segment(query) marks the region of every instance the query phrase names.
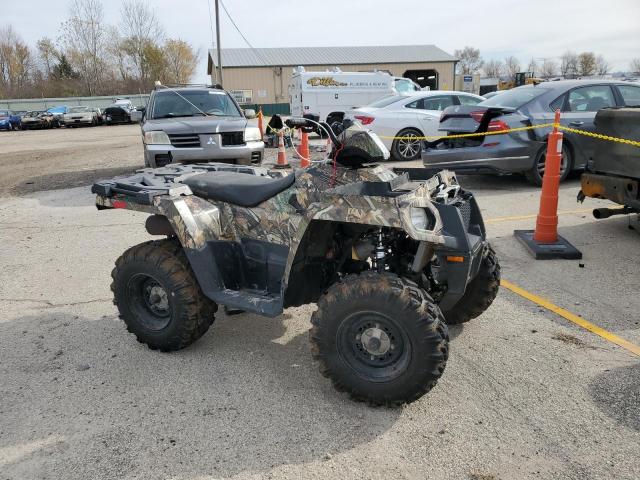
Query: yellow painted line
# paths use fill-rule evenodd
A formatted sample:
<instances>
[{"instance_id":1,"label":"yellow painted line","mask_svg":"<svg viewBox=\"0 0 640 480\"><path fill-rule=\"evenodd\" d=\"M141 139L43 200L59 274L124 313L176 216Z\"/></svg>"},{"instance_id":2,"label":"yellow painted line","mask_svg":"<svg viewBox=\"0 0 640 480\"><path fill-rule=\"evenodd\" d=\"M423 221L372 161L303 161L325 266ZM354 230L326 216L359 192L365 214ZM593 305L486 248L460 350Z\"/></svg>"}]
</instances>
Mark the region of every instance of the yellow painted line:
<instances>
[{"instance_id":1,"label":"yellow painted line","mask_svg":"<svg viewBox=\"0 0 640 480\"><path fill-rule=\"evenodd\" d=\"M583 318L568 311L554 304L548 300L527 291L515 285L508 281L503 279L501 285L516 294L556 314L612 343L616 344L636 355L640 357L640 347L598 326L591 323Z\"/></svg>"},{"instance_id":2,"label":"yellow painted line","mask_svg":"<svg viewBox=\"0 0 640 480\"><path fill-rule=\"evenodd\" d=\"M534 219L538 216L537 212L536 214L523 215L519 216L510 216L490 218L484 220L485 224L491 224L512 221L525 220L530 219ZM593 207L589 209L582 209L576 210L560 211L556 213L559 215L565 215L576 214L589 213L593 211Z\"/></svg>"}]
</instances>

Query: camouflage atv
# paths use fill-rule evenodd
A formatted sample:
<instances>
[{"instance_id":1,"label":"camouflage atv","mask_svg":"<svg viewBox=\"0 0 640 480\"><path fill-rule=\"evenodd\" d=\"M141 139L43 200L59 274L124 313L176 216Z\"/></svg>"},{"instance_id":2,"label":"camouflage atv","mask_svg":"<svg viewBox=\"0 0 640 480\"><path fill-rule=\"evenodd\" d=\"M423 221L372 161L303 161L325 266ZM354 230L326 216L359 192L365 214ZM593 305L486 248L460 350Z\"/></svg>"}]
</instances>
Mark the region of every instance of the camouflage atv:
<instances>
[{"instance_id":1,"label":"camouflage atv","mask_svg":"<svg viewBox=\"0 0 640 480\"><path fill-rule=\"evenodd\" d=\"M388 151L373 133L350 127L338 137L329 130L335 145L328 161L278 177L265 168L209 163L141 170L133 176L98 182L92 188L99 209L127 209L149 213L145 227L150 234L167 237L131 247L116 261L111 288L122 319L140 342L165 352L185 348L203 335L212 324L218 305L271 317L280 315L284 308L317 302L311 321L310 344L322 374L330 378L338 390L347 392L354 398L376 404L393 405L414 401L430 390L443 373L448 355L448 324L461 324L481 314L493 302L499 288L500 269L494 252L487 241L482 217L473 195L463 190L452 173L445 171L423 181L405 172L401 174L371 164L388 158Z\"/></svg>"}]
</instances>

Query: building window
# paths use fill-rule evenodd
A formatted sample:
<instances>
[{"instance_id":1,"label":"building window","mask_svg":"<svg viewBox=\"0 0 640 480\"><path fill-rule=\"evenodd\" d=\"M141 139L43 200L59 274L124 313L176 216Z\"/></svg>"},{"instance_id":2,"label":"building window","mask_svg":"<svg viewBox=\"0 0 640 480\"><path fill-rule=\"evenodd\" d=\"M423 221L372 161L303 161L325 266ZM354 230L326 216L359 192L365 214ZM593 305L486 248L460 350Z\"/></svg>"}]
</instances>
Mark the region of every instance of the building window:
<instances>
[{"instance_id":1,"label":"building window","mask_svg":"<svg viewBox=\"0 0 640 480\"><path fill-rule=\"evenodd\" d=\"M229 92L234 99L240 104L246 104L253 103L253 91L249 89L243 90L230 90Z\"/></svg>"}]
</instances>

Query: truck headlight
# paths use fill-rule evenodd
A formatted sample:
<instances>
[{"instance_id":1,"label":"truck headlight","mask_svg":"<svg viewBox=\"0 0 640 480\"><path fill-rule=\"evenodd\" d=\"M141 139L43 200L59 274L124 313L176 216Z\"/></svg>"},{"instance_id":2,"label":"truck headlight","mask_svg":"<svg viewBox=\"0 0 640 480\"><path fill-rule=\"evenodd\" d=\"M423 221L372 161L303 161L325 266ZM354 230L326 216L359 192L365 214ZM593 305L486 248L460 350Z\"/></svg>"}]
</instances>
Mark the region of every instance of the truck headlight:
<instances>
[{"instance_id":1,"label":"truck headlight","mask_svg":"<svg viewBox=\"0 0 640 480\"><path fill-rule=\"evenodd\" d=\"M145 132L144 137L144 143L147 144L166 145L171 144L170 140L168 136L165 132L161 131L148 131L150 132Z\"/></svg>"},{"instance_id":2,"label":"truck headlight","mask_svg":"<svg viewBox=\"0 0 640 480\"><path fill-rule=\"evenodd\" d=\"M244 138L245 142L258 141L262 140L259 128L255 127L247 127L245 130L244 134Z\"/></svg>"},{"instance_id":3,"label":"truck headlight","mask_svg":"<svg viewBox=\"0 0 640 480\"><path fill-rule=\"evenodd\" d=\"M428 218L426 213L423 208L410 207L410 216L411 222L414 228L418 230L427 230L428 224Z\"/></svg>"}]
</instances>

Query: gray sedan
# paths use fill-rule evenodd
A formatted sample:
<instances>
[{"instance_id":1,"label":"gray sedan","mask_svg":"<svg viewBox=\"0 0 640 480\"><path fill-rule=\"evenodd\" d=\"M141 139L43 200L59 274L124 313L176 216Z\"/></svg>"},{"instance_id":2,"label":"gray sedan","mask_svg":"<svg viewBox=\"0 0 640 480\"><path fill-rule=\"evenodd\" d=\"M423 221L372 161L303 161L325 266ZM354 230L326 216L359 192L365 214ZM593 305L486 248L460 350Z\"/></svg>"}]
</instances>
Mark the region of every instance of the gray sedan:
<instances>
[{"instance_id":1,"label":"gray sedan","mask_svg":"<svg viewBox=\"0 0 640 480\"><path fill-rule=\"evenodd\" d=\"M553 122L555 109L561 109L561 125L589 132L595 131L594 119L597 111L603 108L622 106L640 106L640 85L626 82L582 80L566 80L523 86L501 93L474 106L455 106L445 109L440 120L439 130L450 134L495 131ZM442 139L426 144L421 156L425 167L436 169L445 168L461 172L523 173L532 184L540 186L545 167L546 138L551 128L540 129L461 139ZM582 169L593 154L596 140L579 134L565 132L562 153L561 180L565 179L572 170Z\"/></svg>"}]
</instances>

